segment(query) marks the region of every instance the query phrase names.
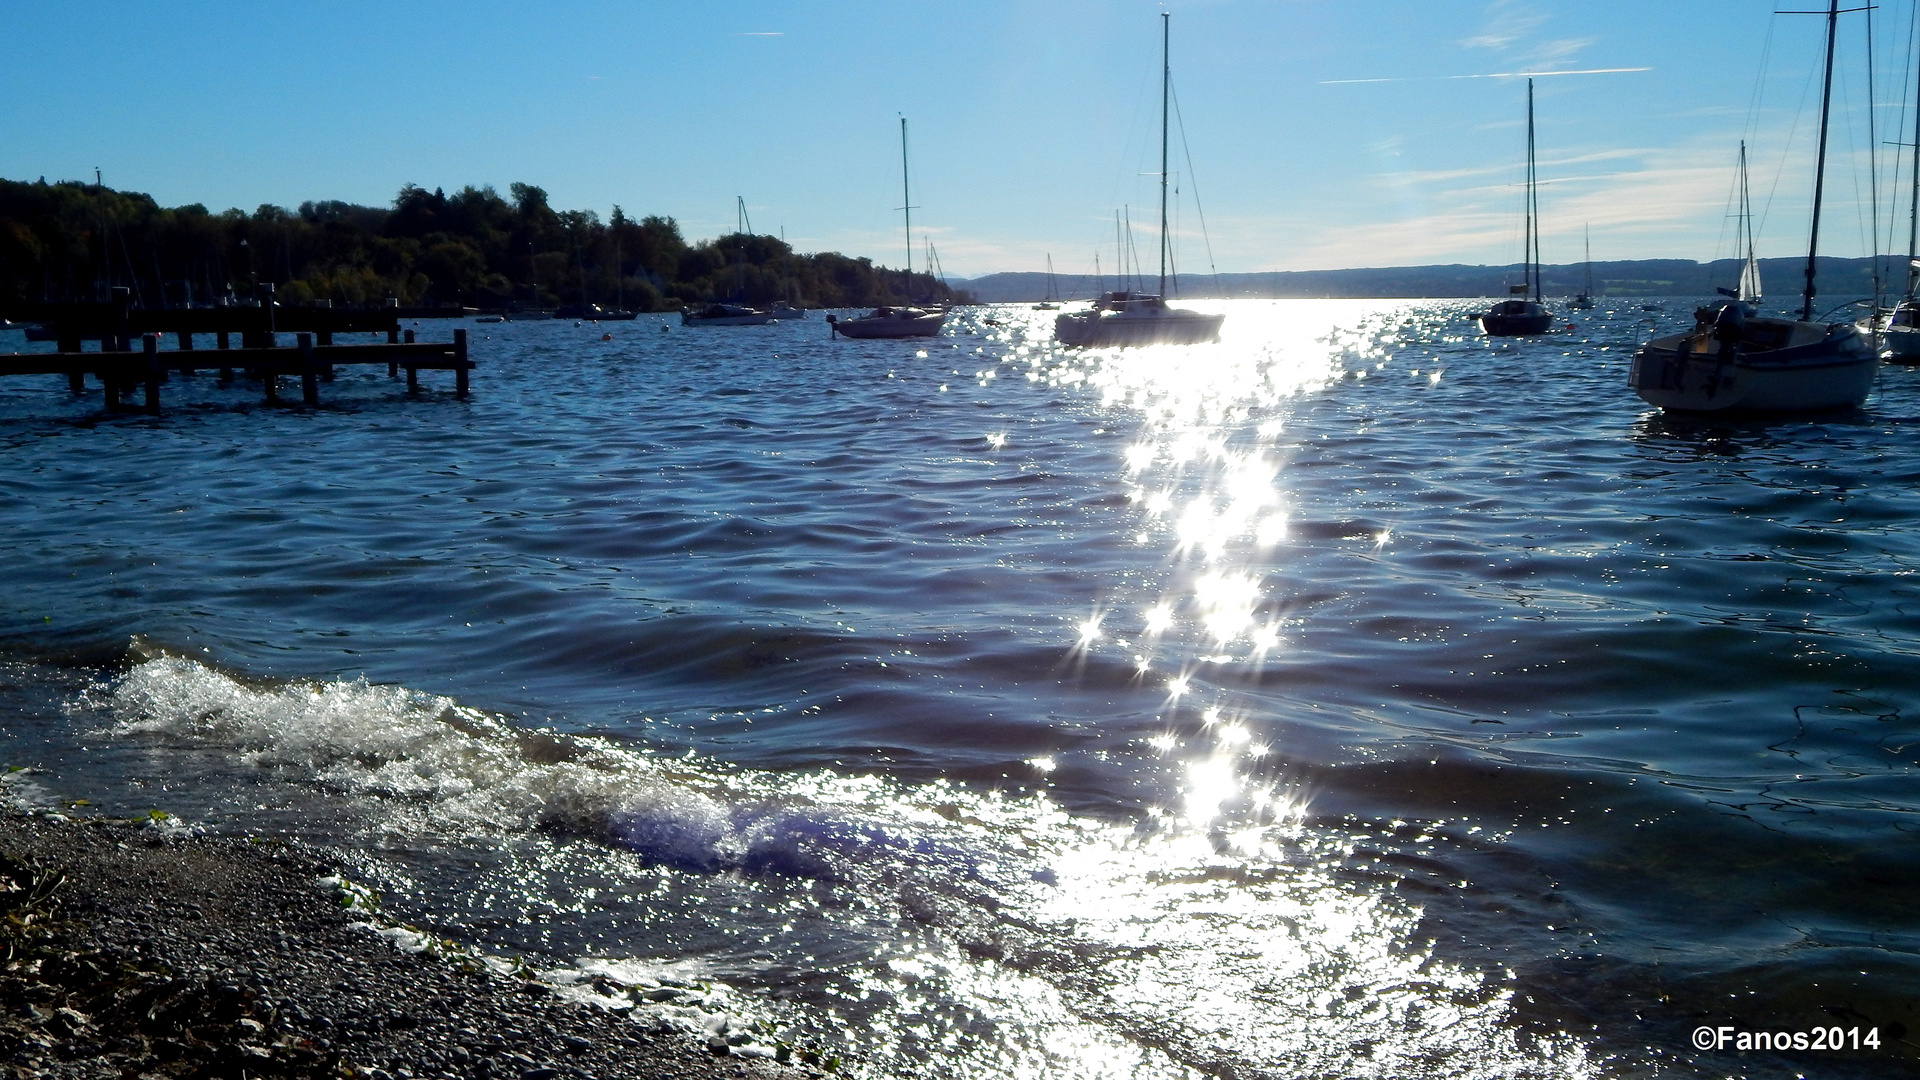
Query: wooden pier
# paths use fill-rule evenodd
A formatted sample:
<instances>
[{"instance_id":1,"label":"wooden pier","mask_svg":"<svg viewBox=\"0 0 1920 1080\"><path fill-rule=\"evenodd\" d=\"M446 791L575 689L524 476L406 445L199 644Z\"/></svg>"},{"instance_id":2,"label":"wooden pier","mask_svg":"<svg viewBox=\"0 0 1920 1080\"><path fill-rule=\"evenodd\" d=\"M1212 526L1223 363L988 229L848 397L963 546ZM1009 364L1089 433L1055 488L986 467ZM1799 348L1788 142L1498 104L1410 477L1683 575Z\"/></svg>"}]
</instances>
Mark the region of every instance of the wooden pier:
<instances>
[{"instance_id":1,"label":"wooden pier","mask_svg":"<svg viewBox=\"0 0 1920 1080\"><path fill-rule=\"evenodd\" d=\"M237 369L262 382L266 402L280 402L279 381L284 375L300 378L302 404L318 405L320 383L332 381L337 365L385 364L394 379L405 369L409 391L418 391L420 370L454 371L457 396L467 397L473 364L468 355L467 330L456 327L449 342L420 342L413 331L399 329L402 309L338 310L324 307L282 308L278 306L148 310L134 309L118 296L110 303L47 305L30 315L42 323L29 339L57 341L57 352L0 354L0 376L65 374L74 394L86 393L86 376L93 375L102 386L108 411L130 407L122 399L144 385L144 410L154 415L160 411L160 387L172 375L217 369L221 383L231 382ZM333 344L334 334L345 332L386 333L386 344ZM195 334L215 337L215 349L195 348ZM175 335L176 349L160 350L163 333ZM82 341L99 341L100 351L82 351ZM291 331L292 342L282 346L279 338Z\"/></svg>"}]
</instances>

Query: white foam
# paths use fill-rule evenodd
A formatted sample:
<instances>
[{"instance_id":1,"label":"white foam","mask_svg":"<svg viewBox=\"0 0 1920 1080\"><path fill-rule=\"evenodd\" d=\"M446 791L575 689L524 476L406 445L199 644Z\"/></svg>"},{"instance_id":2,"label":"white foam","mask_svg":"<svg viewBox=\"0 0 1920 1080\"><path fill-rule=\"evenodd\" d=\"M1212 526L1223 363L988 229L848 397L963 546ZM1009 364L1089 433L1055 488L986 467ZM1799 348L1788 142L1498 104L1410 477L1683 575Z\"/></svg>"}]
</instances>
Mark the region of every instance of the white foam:
<instances>
[{"instance_id":1,"label":"white foam","mask_svg":"<svg viewBox=\"0 0 1920 1080\"><path fill-rule=\"evenodd\" d=\"M100 702L122 734L147 733L222 748L263 769L362 795L401 800L423 808L435 827L548 827L592 835L603 834L611 818L650 820L668 848L682 848L687 862L724 861L731 830L715 827L728 819L725 802L662 776L649 757L606 740L521 729L441 696L360 681L251 685L191 660L164 656L141 663L110 686Z\"/></svg>"}]
</instances>

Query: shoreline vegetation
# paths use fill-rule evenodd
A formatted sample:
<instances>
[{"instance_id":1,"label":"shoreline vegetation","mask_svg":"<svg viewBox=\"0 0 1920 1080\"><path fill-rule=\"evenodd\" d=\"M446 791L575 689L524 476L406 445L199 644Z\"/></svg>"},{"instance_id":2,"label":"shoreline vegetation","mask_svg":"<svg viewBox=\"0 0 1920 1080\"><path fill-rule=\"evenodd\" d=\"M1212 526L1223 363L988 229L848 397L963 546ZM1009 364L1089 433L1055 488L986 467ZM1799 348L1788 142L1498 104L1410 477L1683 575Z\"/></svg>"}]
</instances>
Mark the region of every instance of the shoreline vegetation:
<instances>
[{"instance_id":1,"label":"shoreline vegetation","mask_svg":"<svg viewBox=\"0 0 1920 1080\"><path fill-rule=\"evenodd\" d=\"M953 304L1039 301L1050 295L1082 300L1128 283L1113 277L1016 271L948 281L832 252L799 254L778 237L739 233L688 242L671 216L630 217L617 205L605 221L592 210L555 210L538 186L514 182L505 198L490 187L465 187L451 194L407 184L387 209L331 200L215 213L200 204L163 208L149 195L74 181L48 182L0 181L0 316L31 321L42 303L107 300L113 287L127 288L139 307L166 308L254 301L270 283L279 304L377 308L393 298L406 307L453 307L492 311L541 310L572 304L668 312L685 305L732 301L764 306L782 300L808 307L846 308L933 302ZM1173 295L1221 298L1443 299L1505 296L1518 267L1447 264L1329 270L1177 275ZM1596 296L1616 298L1706 296L1738 280L1740 260L1649 259L1592 263ZM1832 306L1873 296L1874 258L1820 258L1823 295ZM1588 264L1543 266L1544 290L1549 296L1572 295L1585 287ZM1804 272L1804 258L1761 259L1763 279L1797 283ZM1904 280L1900 260L1882 256L1881 282Z\"/></svg>"},{"instance_id":2,"label":"shoreline vegetation","mask_svg":"<svg viewBox=\"0 0 1920 1080\"><path fill-rule=\"evenodd\" d=\"M732 1052L725 1037L701 1039L638 1010L585 1005L529 970L505 971L461 953L406 949L400 932L377 929L357 890L300 847L268 839L195 835L164 816L129 821L0 809L0 1077L16 1080L259 1078L566 1080L637 1077L794 1079L826 1076L837 1063L792 1047L779 1054L792 1064Z\"/></svg>"},{"instance_id":3,"label":"shoreline vegetation","mask_svg":"<svg viewBox=\"0 0 1920 1080\"><path fill-rule=\"evenodd\" d=\"M738 233L689 243L672 217L630 217L617 205L605 221L592 210L555 210L538 186L514 182L505 198L489 186L447 193L407 184L389 209L329 201L212 212L200 203L167 209L145 194L74 181L50 183L0 180L0 315L30 317L35 304L106 300L114 287L128 288L137 307L166 308L253 301L272 283L277 302L375 308L396 297L401 306L514 310L585 304L657 312L715 300L765 304L778 300L838 308L934 301L965 304L973 298L926 273L910 274L832 252L800 254L777 237Z\"/></svg>"}]
</instances>

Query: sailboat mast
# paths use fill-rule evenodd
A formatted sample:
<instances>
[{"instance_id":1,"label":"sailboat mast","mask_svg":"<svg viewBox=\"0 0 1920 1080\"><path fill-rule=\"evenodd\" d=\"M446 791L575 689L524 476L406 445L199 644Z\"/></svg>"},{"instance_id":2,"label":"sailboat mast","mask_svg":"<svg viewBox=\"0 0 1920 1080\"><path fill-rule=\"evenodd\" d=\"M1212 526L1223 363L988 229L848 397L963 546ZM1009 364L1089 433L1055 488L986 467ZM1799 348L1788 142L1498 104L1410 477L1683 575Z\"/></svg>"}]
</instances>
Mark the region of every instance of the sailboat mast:
<instances>
[{"instance_id":1,"label":"sailboat mast","mask_svg":"<svg viewBox=\"0 0 1920 1080\"><path fill-rule=\"evenodd\" d=\"M1812 321L1814 308L1817 246L1823 197L1824 170L1829 129L1832 80L1839 0L1830 0L1828 18L1822 98L1808 259L1805 271L1805 283L1801 321Z\"/></svg>"},{"instance_id":2,"label":"sailboat mast","mask_svg":"<svg viewBox=\"0 0 1920 1080\"><path fill-rule=\"evenodd\" d=\"M903 192L903 210L905 214L905 242L907 263L906 270L908 275L907 290L910 299L912 288L910 277L912 272L911 214L911 204L908 172L907 139L907 121L903 115L900 119L901 131Z\"/></svg>"},{"instance_id":3,"label":"sailboat mast","mask_svg":"<svg viewBox=\"0 0 1920 1080\"><path fill-rule=\"evenodd\" d=\"M1540 279L1538 226L1537 173L1535 153L1534 98L1533 81L1530 77L1528 84L1526 199L1526 220L1528 271L1534 301L1543 299Z\"/></svg>"},{"instance_id":4,"label":"sailboat mast","mask_svg":"<svg viewBox=\"0 0 1920 1080\"><path fill-rule=\"evenodd\" d=\"M1160 250L1158 294L1164 297L1166 293L1166 273L1168 249L1167 221L1168 217L1168 107L1170 92L1170 13L1163 11L1163 46L1162 123L1160 184Z\"/></svg>"},{"instance_id":5,"label":"sailboat mast","mask_svg":"<svg viewBox=\"0 0 1920 1080\"><path fill-rule=\"evenodd\" d=\"M1912 193L1910 208L1909 259L1906 294L1909 299L1915 298L1916 284L1920 284L1920 267L1915 266L1920 260L1920 82L1916 82L1915 123L1913 140Z\"/></svg>"}]
</instances>

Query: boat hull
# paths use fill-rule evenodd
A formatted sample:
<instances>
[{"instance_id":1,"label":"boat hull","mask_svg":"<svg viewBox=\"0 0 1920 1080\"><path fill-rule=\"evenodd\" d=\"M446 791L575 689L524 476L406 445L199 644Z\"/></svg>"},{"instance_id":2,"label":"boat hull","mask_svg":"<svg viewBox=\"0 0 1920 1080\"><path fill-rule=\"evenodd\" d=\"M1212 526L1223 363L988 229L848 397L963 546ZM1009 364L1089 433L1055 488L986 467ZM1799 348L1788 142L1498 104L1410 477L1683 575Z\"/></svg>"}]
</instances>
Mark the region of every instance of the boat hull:
<instances>
[{"instance_id":1,"label":"boat hull","mask_svg":"<svg viewBox=\"0 0 1920 1080\"><path fill-rule=\"evenodd\" d=\"M866 316L842 320L831 320L834 334L859 339L874 339L928 337L936 336L944 322L945 312L935 312L911 316Z\"/></svg>"},{"instance_id":2,"label":"boat hull","mask_svg":"<svg viewBox=\"0 0 1920 1080\"><path fill-rule=\"evenodd\" d=\"M1920 364L1920 327L1894 325L1879 327L1878 332L1883 357L1886 362L1905 365Z\"/></svg>"},{"instance_id":3,"label":"boat hull","mask_svg":"<svg viewBox=\"0 0 1920 1080\"><path fill-rule=\"evenodd\" d=\"M1217 341L1225 316L1221 314L1206 314L1178 309L1169 309L1156 312L1107 311L1069 312L1055 317L1056 339L1066 345L1094 347L1118 347L1160 344L1193 344Z\"/></svg>"},{"instance_id":4,"label":"boat hull","mask_svg":"<svg viewBox=\"0 0 1920 1080\"><path fill-rule=\"evenodd\" d=\"M1553 328L1554 316L1550 313L1537 313L1516 315L1489 313L1478 316L1484 333L1490 336L1527 336L1547 333Z\"/></svg>"},{"instance_id":5,"label":"boat hull","mask_svg":"<svg viewBox=\"0 0 1920 1080\"><path fill-rule=\"evenodd\" d=\"M711 308L702 310L682 309L681 322L683 326L731 326L764 325L771 321L773 317L769 312L732 305L715 305Z\"/></svg>"},{"instance_id":6,"label":"boat hull","mask_svg":"<svg viewBox=\"0 0 1920 1080\"><path fill-rule=\"evenodd\" d=\"M1749 327L1757 323L1797 328L1797 339L1785 347L1760 351L1720 350L1717 343L1692 334L1657 339L1642 346L1633 357L1628 386L1649 403L1670 411L1709 413L1789 413L1858 408L1873 387L1881 357L1851 323L1826 326L1777 320L1750 320Z\"/></svg>"}]
</instances>

